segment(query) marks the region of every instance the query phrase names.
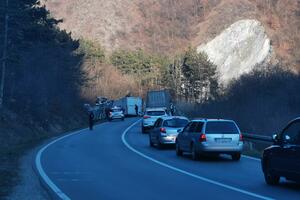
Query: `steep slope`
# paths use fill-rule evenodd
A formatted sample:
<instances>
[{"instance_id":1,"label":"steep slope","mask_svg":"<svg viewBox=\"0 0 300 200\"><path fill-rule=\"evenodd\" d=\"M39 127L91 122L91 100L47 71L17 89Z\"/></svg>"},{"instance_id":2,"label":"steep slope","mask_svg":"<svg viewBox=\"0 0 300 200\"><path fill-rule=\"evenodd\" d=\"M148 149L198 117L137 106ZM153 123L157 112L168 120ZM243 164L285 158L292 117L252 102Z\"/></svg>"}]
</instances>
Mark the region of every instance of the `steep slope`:
<instances>
[{"instance_id":1,"label":"steep slope","mask_svg":"<svg viewBox=\"0 0 300 200\"><path fill-rule=\"evenodd\" d=\"M232 80L238 78L242 75L250 72L254 69L255 65L260 64L264 62L269 62L272 54L272 49L270 44L270 40L267 36L263 27L259 21L253 20L241 20L231 25L231 26L226 29L219 35L211 41L204 45L199 46L197 49L198 52L205 52L208 56L211 61L217 65L217 70L219 74L219 80L222 84L226 85Z\"/></svg>"},{"instance_id":2,"label":"steep slope","mask_svg":"<svg viewBox=\"0 0 300 200\"><path fill-rule=\"evenodd\" d=\"M298 0L252 0L222 0L207 13L206 12L205 20L201 21L197 26L193 27L193 32L195 32L197 36L193 38L193 44L200 45L206 43L214 38L221 33L221 32L232 24L239 20L248 19L255 19L261 22L264 27L267 34L270 39L270 42L279 61L285 66L292 70L300 72L300 61L299 57L300 53L300 1Z\"/></svg>"},{"instance_id":3,"label":"steep slope","mask_svg":"<svg viewBox=\"0 0 300 200\"><path fill-rule=\"evenodd\" d=\"M173 54L180 51L190 45L194 46L198 46L207 42L215 37L232 24L239 20L246 19L255 19L261 22L265 28L278 59L292 70L300 71L300 62L299 58L300 52L300 36L299 32L300 28L300 0L294 0L208 0L187 0L183 1L177 0L118 0L114 1L96 0L47 0L46 4L56 18L62 18L64 21L60 27L71 31L74 37L82 37L97 41L102 45L109 50L113 50L117 48L133 49L138 48L142 48L152 52L157 52L167 54Z\"/></svg>"}]
</instances>

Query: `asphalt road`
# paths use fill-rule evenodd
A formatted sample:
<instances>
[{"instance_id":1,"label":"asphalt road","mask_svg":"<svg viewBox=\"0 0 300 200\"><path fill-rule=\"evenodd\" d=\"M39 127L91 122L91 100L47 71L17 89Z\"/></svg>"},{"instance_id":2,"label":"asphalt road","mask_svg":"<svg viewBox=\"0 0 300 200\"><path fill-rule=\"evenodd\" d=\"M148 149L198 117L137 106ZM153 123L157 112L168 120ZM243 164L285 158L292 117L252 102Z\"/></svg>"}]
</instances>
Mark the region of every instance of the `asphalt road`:
<instances>
[{"instance_id":1,"label":"asphalt road","mask_svg":"<svg viewBox=\"0 0 300 200\"><path fill-rule=\"evenodd\" d=\"M239 162L234 162L228 157L224 156L216 158L205 158L199 161L192 161L188 155L177 157L174 150L168 148L161 150L148 147L148 135L140 133L140 123L128 128L130 125L137 121L137 118L129 118L124 121L115 121L99 125L92 131L84 130L54 142L44 148L40 155L40 166L43 176L51 187L55 188L65 199L99 200L121 199L140 200L173 199L231 199L300 199L300 187L293 183L284 182L274 188L265 184L259 161L243 157Z\"/></svg>"}]
</instances>

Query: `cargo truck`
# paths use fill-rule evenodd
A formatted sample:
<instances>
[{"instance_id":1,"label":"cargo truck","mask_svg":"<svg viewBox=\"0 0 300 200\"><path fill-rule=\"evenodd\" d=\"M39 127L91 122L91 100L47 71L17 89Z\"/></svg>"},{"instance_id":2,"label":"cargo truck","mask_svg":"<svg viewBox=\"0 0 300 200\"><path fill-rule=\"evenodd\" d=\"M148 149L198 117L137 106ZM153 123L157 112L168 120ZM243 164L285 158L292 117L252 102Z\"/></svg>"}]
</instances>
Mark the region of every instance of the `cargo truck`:
<instances>
[{"instance_id":1,"label":"cargo truck","mask_svg":"<svg viewBox=\"0 0 300 200\"><path fill-rule=\"evenodd\" d=\"M154 124L158 118L169 115L170 108L171 104L171 96L169 91L167 90L159 90L157 91L148 91L146 99L145 112L142 120L141 127L142 133L145 133L154 126Z\"/></svg>"},{"instance_id":2,"label":"cargo truck","mask_svg":"<svg viewBox=\"0 0 300 200\"><path fill-rule=\"evenodd\" d=\"M169 90L158 90L156 91L148 91L146 99L146 109L149 108L165 108L168 110L170 109L171 101L171 96Z\"/></svg>"},{"instance_id":3,"label":"cargo truck","mask_svg":"<svg viewBox=\"0 0 300 200\"><path fill-rule=\"evenodd\" d=\"M138 113L141 114L142 112L142 98L138 97L124 97L120 99L114 101L113 105L119 107L120 107L124 110L124 114L127 116L136 116L135 104L138 108Z\"/></svg>"}]
</instances>

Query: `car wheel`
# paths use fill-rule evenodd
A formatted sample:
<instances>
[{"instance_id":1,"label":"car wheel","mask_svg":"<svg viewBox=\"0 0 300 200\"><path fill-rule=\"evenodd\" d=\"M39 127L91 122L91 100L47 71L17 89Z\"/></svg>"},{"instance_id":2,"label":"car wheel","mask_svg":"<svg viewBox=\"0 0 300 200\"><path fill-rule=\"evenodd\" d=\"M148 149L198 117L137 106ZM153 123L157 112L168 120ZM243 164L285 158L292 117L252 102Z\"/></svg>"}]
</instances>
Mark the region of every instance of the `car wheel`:
<instances>
[{"instance_id":1,"label":"car wheel","mask_svg":"<svg viewBox=\"0 0 300 200\"><path fill-rule=\"evenodd\" d=\"M154 144L151 138L151 135L149 133L149 144L151 148L152 146L153 148Z\"/></svg>"},{"instance_id":2,"label":"car wheel","mask_svg":"<svg viewBox=\"0 0 300 200\"><path fill-rule=\"evenodd\" d=\"M160 141L159 137L158 139L157 137L157 147L158 149L162 149L164 146Z\"/></svg>"},{"instance_id":3,"label":"car wheel","mask_svg":"<svg viewBox=\"0 0 300 200\"><path fill-rule=\"evenodd\" d=\"M192 160L196 160L195 161L199 160L199 156L198 152L197 152L194 144L192 144L191 147L191 154Z\"/></svg>"},{"instance_id":4,"label":"car wheel","mask_svg":"<svg viewBox=\"0 0 300 200\"><path fill-rule=\"evenodd\" d=\"M142 128L142 133L145 134L146 132L145 128L143 126Z\"/></svg>"},{"instance_id":5,"label":"car wheel","mask_svg":"<svg viewBox=\"0 0 300 200\"><path fill-rule=\"evenodd\" d=\"M124 121L124 118L122 118L122 121Z\"/></svg>"},{"instance_id":6,"label":"car wheel","mask_svg":"<svg viewBox=\"0 0 300 200\"><path fill-rule=\"evenodd\" d=\"M176 155L178 156L182 156L183 154L183 152L180 148L178 141L177 140L175 146L176 144Z\"/></svg>"},{"instance_id":7,"label":"car wheel","mask_svg":"<svg viewBox=\"0 0 300 200\"><path fill-rule=\"evenodd\" d=\"M269 185L276 185L278 184L280 180L280 176L274 175L271 170L267 168L268 169L265 169L264 175L266 183Z\"/></svg>"},{"instance_id":8,"label":"car wheel","mask_svg":"<svg viewBox=\"0 0 300 200\"><path fill-rule=\"evenodd\" d=\"M241 157L241 153L236 153L231 155L232 159L232 160L237 161L239 161Z\"/></svg>"}]
</instances>

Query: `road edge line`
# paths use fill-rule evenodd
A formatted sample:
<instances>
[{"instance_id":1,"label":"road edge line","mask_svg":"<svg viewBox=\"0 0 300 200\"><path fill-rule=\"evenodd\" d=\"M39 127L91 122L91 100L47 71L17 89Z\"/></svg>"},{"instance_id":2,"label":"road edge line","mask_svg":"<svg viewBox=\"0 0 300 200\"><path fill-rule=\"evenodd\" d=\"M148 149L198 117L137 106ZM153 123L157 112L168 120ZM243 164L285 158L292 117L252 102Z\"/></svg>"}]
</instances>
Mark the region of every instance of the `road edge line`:
<instances>
[{"instance_id":1,"label":"road edge line","mask_svg":"<svg viewBox=\"0 0 300 200\"><path fill-rule=\"evenodd\" d=\"M43 152L49 147L55 143L61 140L74 135L77 134L82 133L80 132L84 131L88 129L86 128L68 134L60 137L52 141L44 146L40 149L38 151L35 158L35 167L39 175L42 179L42 180L55 194L59 198L63 200L71 200L68 196L59 189L57 185L55 185L51 179L48 176L44 170L41 163L41 157Z\"/></svg>"},{"instance_id":2,"label":"road edge line","mask_svg":"<svg viewBox=\"0 0 300 200\"><path fill-rule=\"evenodd\" d=\"M253 160L261 162L261 159L259 158L254 157L245 155L242 155L242 157Z\"/></svg>"},{"instance_id":3,"label":"road edge line","mask_svg":"<svg viewBox=\"0 0 300 200\"><path fill-rule=\"evenodd\" d=\"M170 169L174 171L179 172L181 173L192 177L203 181L208 183L222 187L233 191L237 192L253 197L266 200L273 200L273 198L268 197L264 196L251 192L245 191L247 190L240 189L236 187L221 183L221 182L216 181L197 175L189 172L170 165L155 159L139 151L134 148L127 142L125 138L130 129L135 126L135 125L141 121L141 119L140 119L129 126L122 134L121 138L123 143L128 149L142 157L151 161L157 164Z\"/></svg>"}]
</instances>

